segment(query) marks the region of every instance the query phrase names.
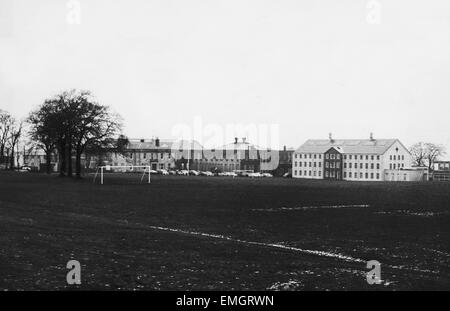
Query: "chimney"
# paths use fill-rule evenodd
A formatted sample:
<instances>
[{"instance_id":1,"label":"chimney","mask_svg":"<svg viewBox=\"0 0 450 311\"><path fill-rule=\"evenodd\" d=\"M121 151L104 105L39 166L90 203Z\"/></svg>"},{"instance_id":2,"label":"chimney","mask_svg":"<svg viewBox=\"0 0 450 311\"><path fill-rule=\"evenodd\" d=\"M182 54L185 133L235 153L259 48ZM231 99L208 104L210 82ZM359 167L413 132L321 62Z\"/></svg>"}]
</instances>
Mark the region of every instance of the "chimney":
<instances>
[{"instance_id":1,"label":"chimney","mask_svg":"<svg viewBox=\"0 0 450 311\"><path fill-rule=\"evenodd\" d=\"M160 147L160 139L158 138L156 138L155 142L155 146L158 147Z\"/></svg>"},{"instance_id":2,"label":"chimney","mask_svg":"<svg viewBox=\"0 0 450 311\"><path fill-rule=\"evenodd\" d=\"M332 142L334 141L332 137L332 133L330 131L329 135L329 139L331 143Z\"/></svg>"},{"instance_id":3,"label":"chimney","mask_svg":"<svg viewBox=\"0 0 450 311\"><path fill-rule=\"evenodd\" d=\"M243 144L244 143L246 142L246 138L244 136L242 139Z\"/></svg>"},{"instance_id":4,"label":"chimney","mask_svg":"<svg viewBox=\"0 0 450 311\"><path fill-rule=\"evenodd\" d=\"M371 131L370 136L370 140L373 141L374 141L373 133Z\"/></svg>"},{"instance_id":5,"label":"chimney","mask_svg":"<svg viewBox=\"0 0 450 311\"><path fill-rule=\"evenodd\" d=\"M235 144L239 143L238 142L238 138L236 136L235 138Z\"/></svg>"},{"instance_id":6,"label":"chimney","mask_svg":"<svg viewBox=\"0 0 450 311\"><path fill-rule=\"evenodd\" d=\"M286 145L284 145L283 150L284 151L286 151L287 150Z\"/></svg>"}]
</instances>

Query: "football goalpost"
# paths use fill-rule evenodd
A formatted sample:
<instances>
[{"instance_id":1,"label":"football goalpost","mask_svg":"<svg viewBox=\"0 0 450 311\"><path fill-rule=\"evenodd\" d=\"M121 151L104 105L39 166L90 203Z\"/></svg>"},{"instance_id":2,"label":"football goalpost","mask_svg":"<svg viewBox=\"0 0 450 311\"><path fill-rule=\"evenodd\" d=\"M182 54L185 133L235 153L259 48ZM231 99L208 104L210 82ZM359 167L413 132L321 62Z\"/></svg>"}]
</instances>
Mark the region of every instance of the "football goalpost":
<instances>
[{"instance_id":1,"label":"football goalpost","mask_svg":"<svg viewBox=\"0 0 450 311\"><path fill-rule=\"evenodd\" d=\"M141 184L144 180L145 175L148 174L148 178L146 182L146 183L150 184L151 182L151 168L149 165L143 166L128 165L120 166L107 165L103 166L98 166L93 179L94 184L96 180L98 175L100 174L100 184L104 185L104 181L105 171L107 176L110 173L138 173L142 172L141 179L140 177L140 182Z\"/></svg>"}]
</instances>

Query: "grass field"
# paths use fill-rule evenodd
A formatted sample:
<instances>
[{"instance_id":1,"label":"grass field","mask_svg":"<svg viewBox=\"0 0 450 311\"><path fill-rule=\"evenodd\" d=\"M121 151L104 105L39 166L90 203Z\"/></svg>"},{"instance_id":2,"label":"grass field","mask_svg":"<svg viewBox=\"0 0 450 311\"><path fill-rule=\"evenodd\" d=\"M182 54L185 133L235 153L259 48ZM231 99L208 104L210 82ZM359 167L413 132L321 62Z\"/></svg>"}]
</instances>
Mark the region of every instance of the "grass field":
<instances>
[{"instance_id":1,"label":"grass field","mask_svg":"<svg viewBox=\"0 0 450 311\"><path fill-rule=\"evenodd\" d=\"M139 184L138 176L106 177L104 186L91 184L91 179L75 180L37 174L0 172L0 290L38 290L69 289L66 280L66 263L73 258L81 262L82 268L82 285L74 287L79 289L174 290L254 290L277 289L306 290L397 290L403 289L450 290L450 183L363 183L308 181L289 179L250 179L246 178L159 176L152 177L152 184ZM365 278L367 260L378 260L381 264L382 285L368 285Z\"/></svg>"}]
</instances>

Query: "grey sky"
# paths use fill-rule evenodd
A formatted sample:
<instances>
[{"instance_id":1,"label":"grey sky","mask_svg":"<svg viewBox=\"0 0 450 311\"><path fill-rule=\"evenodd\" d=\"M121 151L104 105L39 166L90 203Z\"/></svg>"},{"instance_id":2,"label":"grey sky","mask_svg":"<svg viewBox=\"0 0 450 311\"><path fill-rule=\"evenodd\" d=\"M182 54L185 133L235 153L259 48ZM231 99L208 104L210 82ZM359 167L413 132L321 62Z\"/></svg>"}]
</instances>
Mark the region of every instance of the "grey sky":
<instances>
[{"instance_id":1,"label":"grey sky","mask_svg":"<svg viewBox=\"0 0 450 311\"><path fill-rule=\"evenodd\" d=\"M251 1L184 0L136 1L81 0L81 24L68 24L67 0L0 0L0 107L19 117L25 116L31 108L59 91L70 88L90 89L101 103L110 105L125 118L125 133L131 137L170 137L174 125L182 123L192 125L196 116L200 116L204 124L212 123L224 126L230 123L253 124L279 124L281 144L297 147L309 138L326 138L331 131L336 138L368 138L370 131L378 138L399 138L407 145L420 140L445 144L450 152L450 0L415 1L409 0L377 0L381 5L380 24L372 24L367 22L367 0Z\"/></svg>"}]
</instances>

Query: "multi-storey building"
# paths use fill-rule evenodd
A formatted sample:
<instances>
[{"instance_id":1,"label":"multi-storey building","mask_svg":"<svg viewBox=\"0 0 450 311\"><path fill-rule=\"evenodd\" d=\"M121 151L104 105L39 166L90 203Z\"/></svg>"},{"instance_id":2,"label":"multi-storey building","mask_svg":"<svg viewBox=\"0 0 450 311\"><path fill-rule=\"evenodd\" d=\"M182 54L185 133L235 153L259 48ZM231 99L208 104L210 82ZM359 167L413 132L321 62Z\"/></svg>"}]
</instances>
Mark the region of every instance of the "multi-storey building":
<instances>
[{"instance_id":1,"label":"multi-storey building","mask_svg":"<svg viewBox=\"0 0 450 311\"><path fill-rule=\"evenodd\" d=\"M369 139L358 139L336 140L330 136L329 140L308 140L295 151L293 159L292 176L296 178L324 179L341 180L362 181L405 180L417 180L417 171L412 172L408 169L411 167L411 156L407 148L397 139L374 139L372 135Z\"/></svg>"},{"instance_id":2,"label":"multi-storey building","mask_svg":"<svg viewBox=\"0 0 450 311\"><path fill-rule=\"evenodd\" d=\"M280 175L288 171L292 166L292 156L293 150L286 149L274 151L266 150L248 142L244 137L240 141L237 137L233 142L218 148L204 148L197 141L179 140L157 139L131 139L124 153L110 153L105 160L104 164L115 165L150 165L152 169L191 169L205 171L216 171L229 172L238 170L274 172Z\"/></svg>"}]
</instances>

